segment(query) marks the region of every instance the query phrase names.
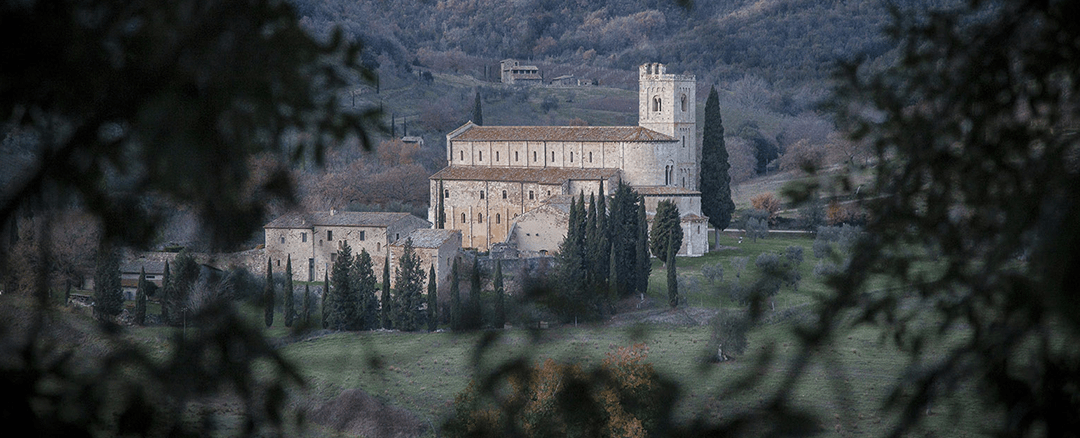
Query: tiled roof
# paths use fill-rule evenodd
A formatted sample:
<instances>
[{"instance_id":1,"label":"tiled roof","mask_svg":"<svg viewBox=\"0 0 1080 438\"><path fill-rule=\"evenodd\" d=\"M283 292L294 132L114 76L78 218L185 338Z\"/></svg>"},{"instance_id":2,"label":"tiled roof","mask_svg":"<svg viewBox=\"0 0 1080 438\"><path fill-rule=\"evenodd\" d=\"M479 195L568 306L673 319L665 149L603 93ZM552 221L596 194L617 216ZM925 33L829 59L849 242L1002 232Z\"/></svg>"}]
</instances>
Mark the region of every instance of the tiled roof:
<instances>
[{"instance_id":1,"label":"tiled roof","mask_svg":"<svg viewBox=\"0 0 1080 438\"><path fill-rule=\"evenodd\" d=\"M561 168L555 167L541 168L487 167L475 166L448 166L430 177L431 180L460 180L493 181L532 182L543 184L561 184L568 180L591 180L608 179L618 174L619 169L609 168Z\"/></svg>"},{"instance_id":2,"label":"tiled roof","mask_svg":"<svg viewBox=\"0 0 1080 438\"><path fill-rule=\"evenodd\" d=\"M451 239L456 234L460 240L461 231L448 229L417 229L408 235L395 241L392 246L404 246L407 239L412 239L413 248L437 248L444 244L447 240Z\"/></svg>"},{"instance_id":3,"label":"tiled roof","mask_svg":"<svg viewBox=\"0 0 1080 438\"><path fill-rule=\"evenodd\" d=\"M700 195L700 192L681 187L661 186L634 186L633 190L639 194L645 196L675 196Z\"/></svg>"},{"instance_id":4,"label":"tiled roof","mask_svg":"<svg viewBox=\"0 0 1080 438\"><path fill-rule=\"evenodd\" d=\"M645 128L637 126L612 126L608 127L594 126L471 126L451 134L449 140L470 141L563 141L586 142L635 142L658 141L670 142L678 140L673 137Z\"/></svg>"},{"instance_id":5,"label":"tiled roof","mask_svg":"<svg viewBox=\"0 0 1080 438\"><path fill-rule=\"evenodd\" d=\"M292 213L281 216L263 227L266 228L310 228L314 226L357 226L386 227L395 222L410 217L427 222L408 213L388 212L312 212L308 213Z\"/></svg>"}]
</instances>

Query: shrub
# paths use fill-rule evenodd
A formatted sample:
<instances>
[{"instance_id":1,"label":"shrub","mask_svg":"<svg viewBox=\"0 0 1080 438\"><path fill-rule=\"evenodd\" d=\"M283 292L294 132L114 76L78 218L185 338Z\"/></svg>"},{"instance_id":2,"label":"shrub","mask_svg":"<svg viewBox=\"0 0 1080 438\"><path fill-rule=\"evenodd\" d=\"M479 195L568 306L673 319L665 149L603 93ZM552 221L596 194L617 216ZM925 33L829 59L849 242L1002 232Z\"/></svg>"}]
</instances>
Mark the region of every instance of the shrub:
<instances>
[{"instance_id":1,"label":"shrub","mask_svg":"<svg viewBox=\"0 0 1080 438\"><path fill-rule=\"evenodd\" d=\"M724 271L723 268L722 263L718 261L714 264L704 264L701 269L702 276L708 280L712 284L723 280Z\"/></svg>"},{"instance_id":2,"label":"shrub","mask_svg":"<svg viewBox=\"0 0 1080 438\"><path fill-rule=\"evenodd\" d=\"M775 225L777 217L781 207L780 199L776 197L773 193L767 192L751 198L751 204L755 210L760 210L766 212L769 224Z\"/></svg>"}]
</instances>

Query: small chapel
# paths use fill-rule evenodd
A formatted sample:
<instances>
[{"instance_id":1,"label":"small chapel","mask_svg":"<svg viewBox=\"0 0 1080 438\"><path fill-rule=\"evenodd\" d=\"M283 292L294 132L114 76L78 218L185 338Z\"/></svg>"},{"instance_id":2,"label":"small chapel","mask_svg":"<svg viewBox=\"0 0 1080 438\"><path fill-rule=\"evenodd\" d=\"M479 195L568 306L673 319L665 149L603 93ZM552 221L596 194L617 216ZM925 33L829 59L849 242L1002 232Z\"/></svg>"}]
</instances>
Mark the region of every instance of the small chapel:
<instances>
[{"instance_id":1,"label":"small chapel","mask_svg":"<svg viewBox=\"0 0 1080 438\"><path fill-rule=\"evenodd\" d=\"M691 75L667 74L663 64L650 63L639 66L639 126L479 126L469 122L446 135L446 149L448 166L430 177L429 221L436 225L441 196L445 219L444 228L461 231L463 247L486 251L497 245L512 248L522 255L539 255L555 253L566 234L571 201L582 192L587 201L591 195L611 195L620 181L629 184L645 201L650 223L660 200L672 201L678 206L684 237L679 256L701 256L708 250L707 219L701 213L701 194L698 189L700 167L696 129L696 78Z\"/></svg>"}]
</instances>

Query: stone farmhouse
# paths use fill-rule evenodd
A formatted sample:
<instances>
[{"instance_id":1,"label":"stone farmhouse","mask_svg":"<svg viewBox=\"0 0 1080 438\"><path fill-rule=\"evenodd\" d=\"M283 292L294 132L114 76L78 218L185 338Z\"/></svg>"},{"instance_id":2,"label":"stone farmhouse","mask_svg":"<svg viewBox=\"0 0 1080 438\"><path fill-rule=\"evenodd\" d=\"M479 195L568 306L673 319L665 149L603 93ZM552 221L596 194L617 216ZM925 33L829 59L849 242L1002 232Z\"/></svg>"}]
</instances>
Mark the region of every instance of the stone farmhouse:
<instances>
[{"instance_id":1,"label":"stone farmhouse","mask_svg":"<svg viewBox=\"0 0 1080 438\"><path fill-rule=\"evenodd\" d=\"M680 210L684 240L679 256L701 256L707 249L707 218L701 214L701 195L697 188L700 169L696 133L696 80L694 76L667 74L663 64L652 63L639 66L639 126L478 126L470 122L447 134L447 167L430 177L431 196L428 220L435 224L439 206L438 195L444 198L445 228L462 231L462 246L486 251L498 242L514 246L524 254L554 252L565 235L569 197L584 193L586 198L604 188L605 195L612 195L619 181L624 181L645 198L647 213L653 215L660 200L674 201Z\"/></svg>"},{"instance_id":2,"label":"stone farmhouse","mask_svg":"<svg viewBox=\"0 0 1080 438\"><path fill-rule=\"evenodd\" d=\"M340 242L347 242L355 256L363 249L371 255L377 278L382 281L382 267L392 244L407 237L416 230L432 228L429 222L407 213L367 212L340 212L332 210L328 212L293 213L282 216L264 226L266 251L275 272L284 272L287 258L291 256L294 281L321 281L328 272L336 257ZM395 262L392 258L391 271L392 276Z\"/></svg>"},{"instance_id":3,"label":"stone farmhouse","mask_svg":"<svg viewBox=\"0 0 1080 438\"><path fill-rule=\"evenodd\" d=\"M512 59L507 59L500 62L500 68L501 72L500 77L502 83L509 85L540 85L543 79L537 66L527 65L522 65L519 61Z\"/></svg>"},{"instance_id":4,"label":"stone farmhouse","mask_svg":"<svg viewBox=\"0 0 1080 438\"><path fill-rule=\"evenodd\" d=\"M407 240L411 240L414 252L419 258L425 274L429 274L430 267L434 265L436 270L437 288L440 293L449 289L453 260L461 249L461 234L459 230L437 229L416 229L407 236L396 241L390 246L391 262L391 286L396 287L395 266L399 261L404 252L404 247ZM378 268L381 276L381 264ZM427 277L426 282L431 280Z\"/></svg>"}]
</instances>

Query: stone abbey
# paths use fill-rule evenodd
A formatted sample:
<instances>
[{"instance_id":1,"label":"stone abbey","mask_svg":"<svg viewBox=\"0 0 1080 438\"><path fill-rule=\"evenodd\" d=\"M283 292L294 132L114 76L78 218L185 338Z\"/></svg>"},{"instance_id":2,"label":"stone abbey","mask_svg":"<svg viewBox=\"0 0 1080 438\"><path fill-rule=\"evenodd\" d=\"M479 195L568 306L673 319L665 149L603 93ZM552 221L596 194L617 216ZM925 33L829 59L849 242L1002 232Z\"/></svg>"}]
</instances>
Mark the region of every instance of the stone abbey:
<instances>
[{"instance_id":1,"label":"stone abbey","mask_svg":"<svg viewBox=\"0 0 1080 438\"><path fill-rule=\"evenodd\" d=\"M603 187L604 195L611 195L620 181L627 183L646 200L646 207L650 220L661 200L674 201L680 211L684 240L679 255L700 257L707 249L707 218L702 215L698 183L700 170L696 131L696 81L694 76L667 74L663 64L651 63L639 66L639 126L479 126L470 122L447 134L447 167L430 177L429 221L436 225L441 196L445 219L444 228L461 231L463 247L487 250L500 245L514 249L523 255L552 253L557 251L567 229L569 202L582 192L587 199Z\"/></svg>"}]
</instances>

